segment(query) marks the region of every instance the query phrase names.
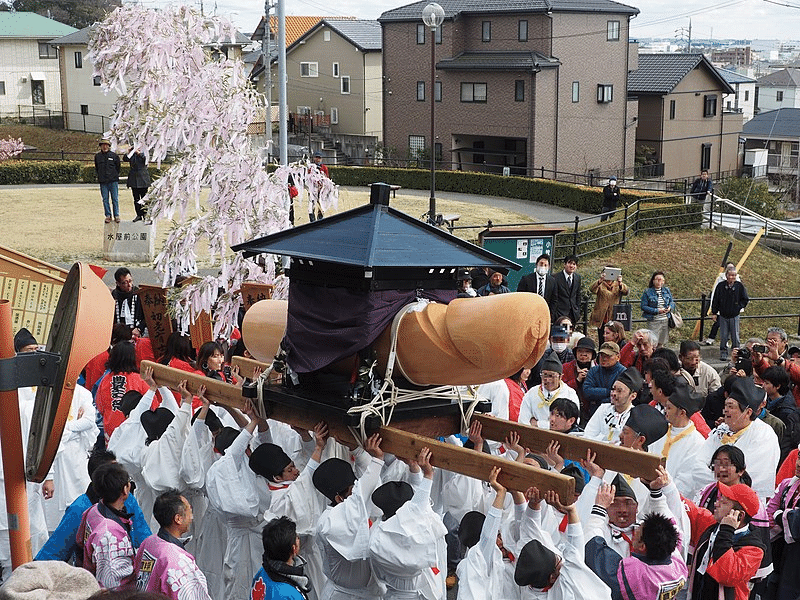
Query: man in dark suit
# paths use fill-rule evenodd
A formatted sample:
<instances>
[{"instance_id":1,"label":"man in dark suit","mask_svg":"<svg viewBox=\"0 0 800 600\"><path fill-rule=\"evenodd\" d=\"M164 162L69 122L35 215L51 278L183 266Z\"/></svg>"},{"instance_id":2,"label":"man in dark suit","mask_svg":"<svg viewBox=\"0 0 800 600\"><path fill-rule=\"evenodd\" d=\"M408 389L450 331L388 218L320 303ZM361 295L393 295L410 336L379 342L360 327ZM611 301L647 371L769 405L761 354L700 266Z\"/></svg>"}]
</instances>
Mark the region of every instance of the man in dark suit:
<instances>
[{"instance_id":1,"label":"man in dark suit","mask_svg":"<svg viewBox=\"0 0 800 600\"><path fill-rule=\"evenodd\" d=\"M573 254L565 258L564 268L560 274L554 275L556 291L555 309L552 315L554 319L563 316L569 317L573 324L577 323L580 315L581 278L577 271L577 259Z\"/></svg>"},{"instance_id":2,"label":"man in dark suit","mask_svg":"<svg viewBox=\"0 0 800 600\"><path fill-rule=\"evenodd\" d=\"M517 288L517 292L527 292L536 293L542 296L548 304L551 316L551 322L556 317L555 310L555 303L557 298L556 291L556 282L554 277L549 274L550 264L550 256L547 254L542 254L537 258L535 272L521 278Z\"/></svg>"}]
</instances>

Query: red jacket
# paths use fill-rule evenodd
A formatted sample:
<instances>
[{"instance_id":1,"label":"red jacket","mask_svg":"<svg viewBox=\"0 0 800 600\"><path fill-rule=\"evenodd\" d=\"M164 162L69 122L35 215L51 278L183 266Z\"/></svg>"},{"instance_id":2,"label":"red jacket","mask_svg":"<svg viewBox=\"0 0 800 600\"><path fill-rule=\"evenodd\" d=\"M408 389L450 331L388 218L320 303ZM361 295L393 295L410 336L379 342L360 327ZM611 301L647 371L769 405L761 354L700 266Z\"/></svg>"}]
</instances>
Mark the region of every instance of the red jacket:
<instances>
[{"instance_id":1,"label":"red jacket","mask_svg":"<svg viewBox=\"0 0 800 600\"><path fill-rule=\"evenodd\" d=\"M796 405L800 408L800 366L793 362L784 359L783 366L787 371L793 386L792 390ZM771 366L767 358L762 358L761 362L754 365L754 370L759 376L762 375L765 370Z\"/></svg>"},{"instance_id":2,"label":"red jacket","mask_svg":"<svg viewBox=\"0 0 800 600\"><path fill-rule=\"evenodd\" d=\"M720 524L706 571L706 576L712 578L717 585L725 588L722 595L713 594L716 597L739 600L747 600L750 593L749 582L757 573L764 557L764 549L760 541L752 532L748 532L742 537L736 536L733 527ZM683 499L691 525L691 544L695 551L689 574L690 584L690 597L704 576L696 571L708 548L709 536L718 525L712 513L706 509L698 507L690 501ZM705 585L710 585L707 579Z\"/></svg>"},{"instance_id":3,"label":"red jacket","mask_svg":"<svg viewBox=\"0 0 800 600\"><path fill-rule=\"evenodd\" d=\"M125 420L125 416L119 409L120 403L125 393L132 390L145 394L149 389L149 385L143 381L138 372L128 373L109 373L99 384L95 398L95 404L103 419L103 426L106 443L115 429ZM157 405L155 399L150 407L154 409Z\"/></svg>"},{"instance_id":4,"label":"red jacket","mask_svg":"<svg viewBox=\"0 0 800 600\"><path fill-rule=\"evenodd\" d=\"M91 391L94 385L100 378L105 371L109 353L107 349L90 360L84 368L85 378L85 388Z\"/></svg>"}]
</instances>

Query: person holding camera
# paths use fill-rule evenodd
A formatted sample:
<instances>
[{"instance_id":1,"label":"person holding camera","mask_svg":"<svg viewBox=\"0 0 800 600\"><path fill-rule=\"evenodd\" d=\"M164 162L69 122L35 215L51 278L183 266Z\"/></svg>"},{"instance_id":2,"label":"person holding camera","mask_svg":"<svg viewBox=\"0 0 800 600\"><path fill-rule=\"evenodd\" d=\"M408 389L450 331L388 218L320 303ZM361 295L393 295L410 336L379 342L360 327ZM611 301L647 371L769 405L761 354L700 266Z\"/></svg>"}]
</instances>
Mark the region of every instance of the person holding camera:
<instances>
[{"instance_id":1,"label":"person holding camera","mask_svg":"<svg viewBox=\"0 0 800 600\"><path fill-rule=\"evenodd\" d=\"M727 361L728 357L727 344L730 337L731 343L731 348L739 348L739 314L747 305L750 300L743 282L737 280L737 272L735 267L730 266L726 269L725 281L719 283L715 289L711 310L713 320L720 324L720 361Z\"/></svg>"},{"instance_id":2,"label":"person holding camera","mask_svg":"<svg viewBox=\"0 0 800 600\"><path fill-rule=\"evenodd\" d=\"M590 287L590 292L596 295L594 307L590 319L590 325L598 328L598 343L602 344L605 340L603 331L605 324L614 320L613 307L621 302L621 298L629 293L628 286L622 282L622 276L620 271L608 266L601 271L600 276Z\"/></svg>"}]
</instances>

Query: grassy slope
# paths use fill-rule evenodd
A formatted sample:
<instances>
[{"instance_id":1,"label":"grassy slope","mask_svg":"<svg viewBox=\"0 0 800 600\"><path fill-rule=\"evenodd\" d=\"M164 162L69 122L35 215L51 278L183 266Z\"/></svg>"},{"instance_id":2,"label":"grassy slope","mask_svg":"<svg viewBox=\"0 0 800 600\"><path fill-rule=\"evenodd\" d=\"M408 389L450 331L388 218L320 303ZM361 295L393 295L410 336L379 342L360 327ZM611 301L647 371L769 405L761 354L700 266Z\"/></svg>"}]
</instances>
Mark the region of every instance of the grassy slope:
<instances>
[{"instance_id":1,"label":"grassy slope","mask_svg":"<svg viewBox=\"0 0 800 600\"><path fill-rule=\"evenodd\" d=\"M630 287L634 318L641 317L638 301L654 270L664 270L668 284L675 298L698 298L704 293L708 295L731 237L722 233L705 231L673 232L638 237L629 242L624 251L615 251L604 256L583 260L578 268L584 275L585 291L605 264L610 264L622 268L624 282ZM797 283L800 279L800 259L784 258L761 246L757 246L740 270L740 275L751 298L800 296ZM790 335L797 334L798 321L797 317L778 319L743 319L741 339L756 335L763 336L768 325L782 326ZM799 313L800 300L788 301L754 302L745 311L744 315ZM733 240L733 244L729 260L737 265L749 244L738 240ZM682 316L699 316L699 302L691 305L678 303ZM687 322L681 332L672 336L676 339L689 337L695 322Z\"/></svg>"},{"instance_id":2,"label":"grassy slope","mask_svg":"<svg viewBox=\"0 0 800 600\"><path fill-rule=\"evenodd\" d=\"M25 125L5 123L0 125L0 139L15 138L21 138L24 144L35 147L42 151L54 151L83 152L95 154L100 136L93 134Z\"/></svg>"}]
</instances>

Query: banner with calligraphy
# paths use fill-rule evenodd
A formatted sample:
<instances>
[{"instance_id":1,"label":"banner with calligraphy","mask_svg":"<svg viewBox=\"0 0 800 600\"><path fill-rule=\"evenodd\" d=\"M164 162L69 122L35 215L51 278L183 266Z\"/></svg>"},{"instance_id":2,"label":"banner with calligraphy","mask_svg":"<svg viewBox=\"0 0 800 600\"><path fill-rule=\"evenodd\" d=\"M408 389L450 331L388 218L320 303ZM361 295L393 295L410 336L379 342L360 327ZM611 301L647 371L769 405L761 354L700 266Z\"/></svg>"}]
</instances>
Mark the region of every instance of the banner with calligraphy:
<instances>
[{"instance_id":1,"label":"banner with calligraphy","mask_svg":"<svg viewBox=\"0 0 800 600\"><path fill-rule=\"evenodd\" d=\"M167 289L150 285L140 285L138 293L141 300L145 315L145 319L154 355L159 358L165 354L167 339L173 330L172 321L167 312Z\"/></svg>"}]
</instances>

